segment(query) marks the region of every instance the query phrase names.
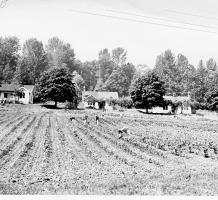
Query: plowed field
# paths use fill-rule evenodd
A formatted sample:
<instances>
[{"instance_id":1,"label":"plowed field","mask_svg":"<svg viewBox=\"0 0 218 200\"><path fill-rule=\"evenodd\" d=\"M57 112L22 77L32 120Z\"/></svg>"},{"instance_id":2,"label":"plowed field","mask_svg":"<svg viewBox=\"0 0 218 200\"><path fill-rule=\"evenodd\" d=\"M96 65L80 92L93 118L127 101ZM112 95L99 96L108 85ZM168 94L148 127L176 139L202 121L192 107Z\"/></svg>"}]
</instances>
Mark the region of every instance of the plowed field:
<instances>
[{"instance_id":1,"label":"plowed field","mask_svg":"<svg viewBox=\"0 0 218 200\"><path fill-rule=\"evenodd\" d=\"M218 121L205 119L200 116L166 116L142 114L135 110L125 111L122 118L119 112L104 113L99 111L87 110L75 111L61 109L57 110L51 110L35 105L24 106L20 105L11 105L0 108L0 194L94 194L98 195L107 194L122 194L131 195L135 194L150 195L218 195ZM128 127L131 133L118 140L118 130L123 127ZM88 124L84 124L83 117L88 114ZM95 122L96 113L100 118L99 126ZM73 122L68 118L74 117Z\"/></svg>"}]
</instances>

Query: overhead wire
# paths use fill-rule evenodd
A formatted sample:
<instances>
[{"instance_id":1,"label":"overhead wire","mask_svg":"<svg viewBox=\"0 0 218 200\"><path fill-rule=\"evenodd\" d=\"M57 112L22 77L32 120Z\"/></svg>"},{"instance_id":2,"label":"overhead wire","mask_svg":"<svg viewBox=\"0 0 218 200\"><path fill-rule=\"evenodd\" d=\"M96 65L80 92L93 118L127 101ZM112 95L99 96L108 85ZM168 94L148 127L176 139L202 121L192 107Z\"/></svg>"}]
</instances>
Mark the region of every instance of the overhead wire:
<instances>
[{"instance_id":1,"label":"overhead wire","mask_svg":"<svg viewBox=\"0 0 218 200\"><path fill-rule=\"evenodd\" d=\"M187 25L196 26L206 28L214 29L218 29L218 27L214 26L208 26L200 24L191 23L183 21L178 20L174 20L158 17L148 16L146 15L133 13L124 11L120 11L107 9L106 11L113 13L122 14L128 15L131 16L141 17L151 19L163 21L177 23Z\"/></svg>"},{"instance_id":2,"label":"overhead wire","mask_svg":"<svg viewBox=\"0 0 218 200\"><path fill-rule=\"evenodd\" d=\"M165 9L164 11L168 12L182 15L195 17L207 19L214 20L218 21L218 18L214 17L212 17L200 15L190 13L178 11L176 10Z\"/></svg>"},{"instance_id":3,"label":"overhead wire","mask_svg":"<svg viewBox=\"0 0 218 200\"><path fill-rule=\"evenodd\" d=\"M81 10L69 9L70 13L71 12L82 14L85 14L94 16L98 16L107 18L116 19L124 21L128 21L140 23L148 24L152 25L161 26L169 28L173 28L183 30L188 30L202 32L214 34L218 34L218 32L211 31L209 30L205 30L193 28L184 27L172 25L163 24L154 22L146 21L130 18L123 17L117 16L109 15L93 12L85 11Z\"/></svg>"}]
</instances>

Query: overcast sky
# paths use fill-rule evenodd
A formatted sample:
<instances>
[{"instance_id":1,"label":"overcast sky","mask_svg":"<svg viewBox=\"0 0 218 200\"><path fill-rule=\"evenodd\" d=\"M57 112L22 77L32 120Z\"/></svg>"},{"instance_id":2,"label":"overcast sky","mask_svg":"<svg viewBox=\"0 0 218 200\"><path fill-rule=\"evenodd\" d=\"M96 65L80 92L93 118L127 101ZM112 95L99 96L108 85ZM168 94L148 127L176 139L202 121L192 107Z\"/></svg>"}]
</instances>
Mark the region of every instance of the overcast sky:
<instances>
[{"instance_id":1,"label":"overcast sky","mask_svg":"<svg viewBox=\"0 0 218 200\"><path fill-rule=\"evenodd\" d=\"M200 59L206 60L211 57L218 61L218 13L217 15L218 4L218 0L132 0L33 0L8 0L7 4L4 8L0 9L0 35L4 37L10 35L15 35L19 37L22 44L27 38L35 37L40 40L45 44L50 37L57 36L66 42L69 42L75 50L76 58L82 61L97 59L99 51L104 48L112 49L118 47L122 47L128 51L128 61L134 64L146 64L153 68L156 57L167 49L171 49L175 54L182 53L189 59L190 63L196 66ZM123 12L133 13L135 14L148 16L144 17L121 13ZM197 29L195 30L186 30L188 29ZM186 28L181 29L177 27ZM111 12L112 10L117 12Z\"/></svg>"}]
</instances>

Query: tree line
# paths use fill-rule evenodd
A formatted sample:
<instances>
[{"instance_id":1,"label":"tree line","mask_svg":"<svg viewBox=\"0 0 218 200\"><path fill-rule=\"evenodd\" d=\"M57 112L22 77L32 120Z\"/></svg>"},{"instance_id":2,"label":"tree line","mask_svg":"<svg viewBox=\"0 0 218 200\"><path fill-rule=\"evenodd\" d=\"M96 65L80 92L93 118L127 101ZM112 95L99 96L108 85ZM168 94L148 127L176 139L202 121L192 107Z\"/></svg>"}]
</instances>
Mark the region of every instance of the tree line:
<instances>
[{"instance_id":1,"label":"tree line","mask_svg":"<svg viewBox=\"0 0 218 200\"><path fill-rule=\"evenodd\" d=\"M216 104L216 99L218 95L217 87L218 85L218 75L217 62L211 57L204 63L201 59L198 66L191 65L186 57L182 54L174 55L171 50L167 50L161 54L157 56L155 67L152 69L145 65L135 65L127 62L127 51L120 47L113 49L110 53L107 48L100 50L97 60L82 62L76 58L74 50L69 43L63 41L57 37L50 38L45 45L40 41L35 38L31 38L25 41L21 47L18 37L13 36L11 37L0 37L0 83L30 84L38 84L44 73L59 68L65 68L72 76L72 80L75 84L78 92L84 90L107 91L114 91L118 92L120 97L129 96L132 88L137 80L149 71L152 71L163 83L165 89L165 93L171 95L186 95L190 92L194 100L200 103L210 103L213 108Z\"/></svg>"}]
</instances>

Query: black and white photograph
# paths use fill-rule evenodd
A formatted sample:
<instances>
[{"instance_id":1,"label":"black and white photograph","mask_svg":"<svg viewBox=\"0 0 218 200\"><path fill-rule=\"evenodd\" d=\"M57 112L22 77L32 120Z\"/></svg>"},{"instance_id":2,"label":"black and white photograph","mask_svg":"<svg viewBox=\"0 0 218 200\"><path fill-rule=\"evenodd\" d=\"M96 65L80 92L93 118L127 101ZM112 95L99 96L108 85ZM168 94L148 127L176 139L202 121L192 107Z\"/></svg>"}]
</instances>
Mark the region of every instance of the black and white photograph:
<instances>
[{"instance_id":1,"label":"black and white photograph","mask_svg":"<svg viewBox=\"0 0 218 200\"><path fill-rule=\"evenodd\" d=\"M71 197L86 197L91 198L100 196L104 199L110 197L134 197L168 197L205 196L210 197L218 195L218 0L64 0L0 0L0 199L6 196L34 196L62 198L67 195Z\"/></svg>"}]
</instances>

